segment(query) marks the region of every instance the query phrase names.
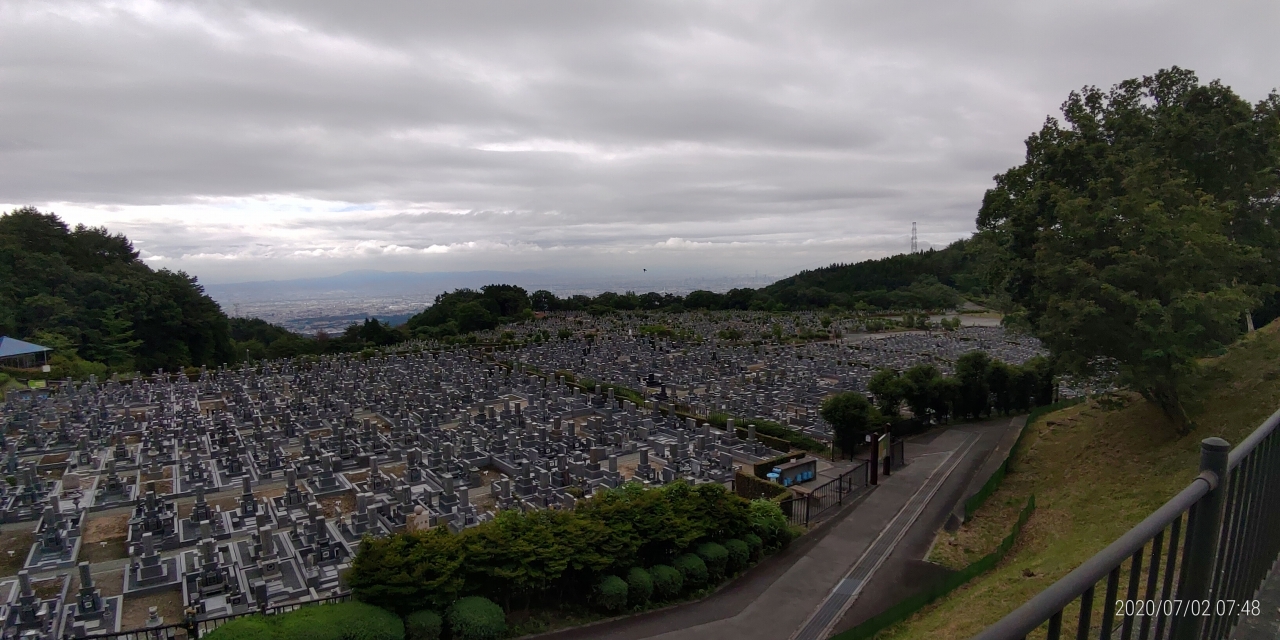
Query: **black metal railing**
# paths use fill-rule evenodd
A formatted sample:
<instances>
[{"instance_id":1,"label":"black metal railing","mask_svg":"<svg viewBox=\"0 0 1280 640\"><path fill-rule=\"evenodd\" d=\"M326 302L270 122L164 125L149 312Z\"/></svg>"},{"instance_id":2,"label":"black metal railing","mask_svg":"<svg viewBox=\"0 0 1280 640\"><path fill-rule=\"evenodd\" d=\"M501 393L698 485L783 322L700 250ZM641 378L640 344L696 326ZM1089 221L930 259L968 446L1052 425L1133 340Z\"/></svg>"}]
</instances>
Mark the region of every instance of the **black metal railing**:
<instances>
[{"instance_id":1,"label":"black metal railing","mask_svg":"<svg viewBox=\"0 0 1280 640\"><path fill-rule=\"evenodd\" d=\"M1228 637L1242 613L1257 615L1257 591L1280 551L1280 414L1279 410L1233 450L1222 438L1206 438L1201 445L1200 474L1189 486L1101 552L978 635L974 640L1013 640L1030 636L1058 640L1065 631L1078 639L1222 640Z\"/></svg>"},{"instance_id":2,"label":"black metal railing","mask_svg":"<svg viewBox=\"0 0 1280 640\"><path fill-rule=\"evenodd\" d=\"M804 493L797 492L793 497L782 500L779 504L789 523L793 525L808 526L824 517L834 508L843 505L845 501L855 497L869 485L870 466L869 462L863 461L832 480Z\"/></svg>"},{"instance_id":3,"label":"black metal railing","mask_svg":"<svg viewBox=\"0 0 1280 640\"><path fill-rule=\"evenodd\" d=\"M345 602L352 599L351 593L347 592L326 597L259 608L243 612L199 620L191 620L180 623L108 633L88 635L84 640L193 640L203 637L224 624L234 619L252 615L272 615L291 612L307 606Z\"/></svg>"}]
</instances>

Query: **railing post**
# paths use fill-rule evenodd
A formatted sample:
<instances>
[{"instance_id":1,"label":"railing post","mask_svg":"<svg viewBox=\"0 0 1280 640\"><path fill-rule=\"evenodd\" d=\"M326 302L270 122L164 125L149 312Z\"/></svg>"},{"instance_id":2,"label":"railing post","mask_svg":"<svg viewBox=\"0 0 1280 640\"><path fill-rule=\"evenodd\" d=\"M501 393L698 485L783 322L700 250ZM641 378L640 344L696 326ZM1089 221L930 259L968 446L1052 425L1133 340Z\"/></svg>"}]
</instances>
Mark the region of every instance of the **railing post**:
<instances>
[{"instance_id":1,"label":"railing post","mask_svg":"<svg viewBox=\"0 0 1280 640\"><path fill-rule=\"evenodd\" d=\"M1186 551L1182 566L1182 588L1176 598L1182 602L1183 614L1174 621L1172 640L1199 640L1206 618L1204 614L1206 606L1212 612L1213 604L1204 605L1211 597L1210 591L1222 522L1224 515L1228 481L1227 473L1230 444L1222 438L1212 437L1202 440L1200 470L1213 473L1217 479L1216 487L1203 497L1196 508L1196 516L1188 531ZM1198 615L1190 615L1193 610Z\"/></svg>"}]
</instances>

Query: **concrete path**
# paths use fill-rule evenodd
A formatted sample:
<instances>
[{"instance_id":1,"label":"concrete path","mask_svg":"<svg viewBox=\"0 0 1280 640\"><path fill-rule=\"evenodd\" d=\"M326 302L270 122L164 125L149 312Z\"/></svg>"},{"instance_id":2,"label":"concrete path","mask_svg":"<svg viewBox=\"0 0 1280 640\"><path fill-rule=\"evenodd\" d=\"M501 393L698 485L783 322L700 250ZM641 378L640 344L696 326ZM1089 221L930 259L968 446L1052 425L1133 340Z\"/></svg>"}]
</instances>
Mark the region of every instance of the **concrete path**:
<instances>
[{"instance_id":1,"label":"concrete path","mask_svg":"<svg viewBox=\"0 0 1280 640\"><path fill-rule=\"evenodd\" d=\"M957 509L962 510L962 502L978 490L1002 460L1025 421L1024 417L1006 418L962 425L953 428L951 432L960 431L975 434L978 440L969 455L962 460L923 511L915 523L898 542L884 563L863 589L861 594L832 629L832 633L838 633L858 625L904 599L917 593L951 573L949 569L924 561L936 536Z\"/></svg>"},{"instance_id":2,"label":"concrete path","mask_svg":"<svg viewBox=\"0 0 1280 640\"><path fill-rule=\"evenodd\" d=\"M1280 558L1271 567L1269 578L1265 580L1256 597L1259 601L1259 616L1241 616L1235 629L1231 636L1232 640L1275 640L1280 638Z\"/></svg>"},{"instance_id":3,"label":"concrete path","mask_svg":"<svg viewBox=\"0 0 1280 640\"><path fill-rule=\"evenodd\" d=\"M874 569L890 557L895 542L927 523L920 519L939 509L944 516L950 511L951 502L931 510L939 493L960 494L970 479L959 471L975 471L1000 437L983 437L984 425L962 425L908 442L908 465L885 480L854 507L833 518L818 531L806 536L777 557L767 560L729 587L700 602L592 626L548 634L543 637L558 640L601 638L612 640L706 640L710 638L777 640L793 637L825 602L830 602L837 587L859 566L865 573L864 579L883 574L886 568ZM993 427L1008 427L1008 418L987 425ZM839 600L835 618L851 599ZM937 529L930 517L928 539Z\"/></svg>"}]
</instances>

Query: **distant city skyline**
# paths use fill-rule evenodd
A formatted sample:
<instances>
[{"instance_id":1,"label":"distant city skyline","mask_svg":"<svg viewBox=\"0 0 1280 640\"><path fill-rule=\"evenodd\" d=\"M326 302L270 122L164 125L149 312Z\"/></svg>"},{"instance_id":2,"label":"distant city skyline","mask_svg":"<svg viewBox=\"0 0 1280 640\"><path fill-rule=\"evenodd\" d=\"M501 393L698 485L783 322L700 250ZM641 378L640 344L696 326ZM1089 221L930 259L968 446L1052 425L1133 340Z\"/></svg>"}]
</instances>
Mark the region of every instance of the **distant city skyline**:
<instances>
[{"instance_id":1,"label":"distant city skyline","mask_svg":"<svg viewBox=\"0 0 1280 640\"><path fill-rule=\"evenodd\" d=\"M195 2L16 0L0 5L0 60L6 89L0 114L0 208L34 205L76 224L100 225L129 236L149 265L186 271L208 284L330 276L357 269L427 272L498 271L577 271L604 278L651 272L666 278L779 274L910 251L913 220L922 251L969 235L990 177L1022 161L1025 141L1075 88L1111 84L1175 65L1195 70L1203 81L1220 79L1252 102L1276 87L1271 28L1280 21L1280 4L1272 2L1103 2L873 3L807 2L497 3Z\"/></svg>"}]
</instances>

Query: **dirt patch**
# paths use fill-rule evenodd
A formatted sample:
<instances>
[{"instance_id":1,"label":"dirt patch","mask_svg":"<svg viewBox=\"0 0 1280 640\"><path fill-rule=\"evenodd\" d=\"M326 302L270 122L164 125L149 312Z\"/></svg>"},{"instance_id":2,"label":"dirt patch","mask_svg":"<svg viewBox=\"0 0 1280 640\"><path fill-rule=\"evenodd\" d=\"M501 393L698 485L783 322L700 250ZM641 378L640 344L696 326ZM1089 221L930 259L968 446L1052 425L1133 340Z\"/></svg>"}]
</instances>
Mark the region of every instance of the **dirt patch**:
<instances>
[{"instance_id":1,"label":"dirt patch","mask_svg":"<svg viewBox=\"0 0 1280 640\"><path fill-rule=\"evenodd\" d=\"M148 616L150 607L157 607L157 614L163 618L165 624L172 624L182 622L183 618L183 606L181 592L176 590L150 594L135 598L126 598L123 609L121 624L121 629L133 629L145 626Z\"/></svg>"},{"instance_id":2,"label":"dirt patch","mask_svg":"<svg viewBox=\"0 0 1280 640\"><path fill-rule=\"evenodd\" d=\"M406 463L395 463L397 464L386 465L381 468L384 473L398 476L402 476L406 467Z\"/></svg>"},{"instance_id":3,"label":"dirt patch","mask_svg":"<svg viewBox=\"0 0 1280 640\"><path fill-rule=\"evenodd\" d=\"M345 474L348 480L353 483L363 482L367 480L370 472L366 471L354 472L347 473Z\"/></svg>"},{"instance_id":4,"label":"dirt patch","mask_svg":"<svg viewBox=\"0 0 1280 640\"><path fill-rule=\"evenodd\" d=\"M337 518L340 510L341 514L351 514L355 512L356 508L356 500L354 495L349 491L339 495L321 499L319 502L322 514L327 518Z\"/></svg>"},{"instance_id":5,"label":"dirt patch","mask_svg":"<svg viewBox=\"0 0 1280 640\"><path fill-rule=\"evenodd\" d=\"M34 530L10 530L5 531L0 537L0 575L16 575L23 565L30 548L35 540Z\"/></svg>"},{"instance_id":6,"label":"dirt patch","mask_svg":"<svg viewBox=\"0 0 1280 640\"><path fill-rule=\"evenodd\" d=\"M118 569L101 573L94 573L93 577L95 585L99 588L103 596L106 597L121 595L123 591L123 579L124 569ZM78 583L78 573L73 579ZM78 584L73 584L73 588L78 589Z\"/></svg>"},{"instance_id":7,"label":"dirt patch","mask_svg":"<svg viewBox=\"0 0 1280 640\"><path fill-rule=\"evenodd\" d=\"M37 579L32 579L32 588L37 597L42 599L54 597L61 594L64 583L64 577L53 577L55 578Z\"/></svg>"},{"instance_id":8,"label":"dirt patch","mask_svg":"<svg viewBox=\"0 0 1280 640\"><path fill-rule=\"evenodd\" d=\"M124 513L115 515L90 517L83 527L83 538L85 545L118 538L122 540L127 536L129 515Z\"/></svg>"},{"instance_id":9,"label":"dirt patch","mask_svg":"<svg viewBox=\"0 0 1280 640\"><path fill-rule=\"evenodd\" d=\"M78 560L92 563L90 564L123 559L128 557L128 545L125 537L119 537L92 543L82 543Z\"/></svg>"},{"instance_id":10,"label":"dirt patch","mask_svg":"<svg viewBox=\"0 0 1280 640\"><path fill-rule=\"evenodd\" d=\"M152 481L159 481L173 478L173 466L166 466L162 468L161 473L157 474L146 473L147 466L144 466L139 476L141 480L145 482Z\"/></svg>"},{"instance_id":11,"label":"dirt patch","mask_svg":"<svg viewBox=\"0 0 1280 640\"><path fill-rule=\"evenodd\" d=\"M45 455L41 458L39 463L40 465L57 464L65 463L69 459L70 453L60 453L58 454L51 454Z\"/></svg>"}]
</instances>

